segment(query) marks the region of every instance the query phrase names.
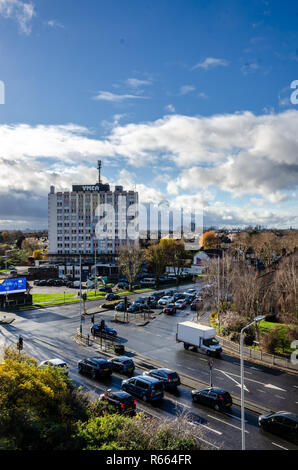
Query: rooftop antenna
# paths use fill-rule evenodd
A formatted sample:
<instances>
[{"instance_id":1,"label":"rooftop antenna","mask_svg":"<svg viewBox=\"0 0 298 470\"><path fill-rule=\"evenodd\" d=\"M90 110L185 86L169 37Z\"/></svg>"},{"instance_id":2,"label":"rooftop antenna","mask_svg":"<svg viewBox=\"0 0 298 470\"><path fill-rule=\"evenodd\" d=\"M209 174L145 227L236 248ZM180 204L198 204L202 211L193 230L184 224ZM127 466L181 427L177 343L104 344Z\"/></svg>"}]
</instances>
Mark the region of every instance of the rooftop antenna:
<instances>
[{"instance_id":1,"label":"rooftop antenna","mask_svg":"<svg viewBox=\"0 0 298 470\"><path fill-rule=\"evenodd\" d=\"M98 165L99 179L99 184L101 184L101 160L98 160Z\"/></svg>"}]
</instances>

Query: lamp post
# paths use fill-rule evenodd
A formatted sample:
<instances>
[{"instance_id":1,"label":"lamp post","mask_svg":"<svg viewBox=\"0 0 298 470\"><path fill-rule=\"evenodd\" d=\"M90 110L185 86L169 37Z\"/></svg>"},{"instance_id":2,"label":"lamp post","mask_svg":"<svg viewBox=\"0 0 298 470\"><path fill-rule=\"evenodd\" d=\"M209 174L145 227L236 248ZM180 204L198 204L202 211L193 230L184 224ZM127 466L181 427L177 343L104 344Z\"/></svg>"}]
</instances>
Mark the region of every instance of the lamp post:
<instances>
[{"instance_id":1,"label":"lamp post","mask_svg":"<svg viewBox=\"0 0 298 470\"><path fill-rule=\"evenodd\" d=\"M249 324L243 328L242 328L240 336L240 355L241 377L241 421L242 443L242 450L245 450L245 418L244 414L245 410L244 405L244 370L243 351L243 347L244 339L243 334L246 329L255 324L256 324L265 318L264 314L259 316L255 317L255 319Z\"/></svg>"},{"instance_id":2,"label":"lamp post","mask_svg":"<svg viewBox=\"0 0 298 470\"><path fill-rule=\"evenodd\" d=\"M82 298L81 281L81 273L82 269L81 264L81 254L80 257L80 334L82 337Z\"/></svg>"}]
</instances>

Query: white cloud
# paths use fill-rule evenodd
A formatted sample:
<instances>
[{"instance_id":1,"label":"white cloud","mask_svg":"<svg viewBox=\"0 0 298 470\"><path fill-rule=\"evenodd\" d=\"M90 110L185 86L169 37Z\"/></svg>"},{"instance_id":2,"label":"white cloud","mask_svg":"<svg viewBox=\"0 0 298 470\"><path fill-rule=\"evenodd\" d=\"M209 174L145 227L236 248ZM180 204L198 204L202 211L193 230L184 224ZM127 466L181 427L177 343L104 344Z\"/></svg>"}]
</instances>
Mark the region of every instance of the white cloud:
<instances>
[{"instance_id":1,"label":"white cloud","mask_svg":"<svg viewBox=\"0 0 298 470\"><path fill-rule=\"evenodd\" d=\"M151 81L147 80L143 80L135 78L128 78L126 81L126 82L130 87L134 88L138 88L143 86L147 86L152 84Z\"/></svg>"},{"instance_id":2,"label":"white cloud","mask_svg":"<svg viewBox=\"0 0 298 470\"><path fill-rule=\"evenodd\" d=\"M205 93L204 92L200 92L200 94L199 92L197 96L199 97L197 98L206 99L208 98L208 95Z\"/></svg>"},{"instance_id":3,"label":"white cloud","mask_svg":"<svg viewBox=\"0 0 298 470\"><path fill-rule=\"evenodd\" d=\"M229 63L226 59L222 59L210 57L209 57L195 65L192 69L193 70L200 68L206 70L220 66L227 66L230 64Z\"/></svg>"},{"instance_id":4,"label":"white cloud","mask_svg":"<svg viewBox=\"0 0 298 470\"><path fill-rule=\"evenodd\" d=\"M52 28L64 28L64 25L57 21L58 20L51 19L53 20L48 20L46 23L46 25Z\"/></svg>"},{"instance_id":5,"label":"white cloud","mask_svg":"<svg viewBox=\"0 0 298 470\"><path fill-rule=\"evenodd\" d=\"M204 117L192 117L180 115L168 115L154 122L120 125L118 118L109 134L101 139L96 138L89 129L72 124L56 126L31 126L23 124L7 125L0 125L0 140L1 144L0 161L0 195L11 194L21 191L40 196L47 194L50 184L60 187L68 187L75 182L82 183L91 181L94 177L94 168L99 157L113 166L121 165L123 172L119 174L118 180L134 185L144 193L141 197L156 199L161 196L159 191L140 183L133 173L126 171L126 164L136 168L142 166L153 172L156 167L160 176L165 174L164 182L167 186L168 195L180 197L182 192L196 194L198 191L220 189L228 192L235 198L246 195L255 198L261 198L276 204L284 201L297 189L298 175L298 133L298 110L288 110L278 114L266 114L257 116L250 112ZM170 173L166 168L179 172L178 176L166 177Z\"/></svg>"},{"instance_id":6,"label":"white cloud","mask_svg":"<svg viewBox=\"0 0 298 470\"><path fill-rule=\"evenodd\" d=\"M127 100L142 99L148 99L147 97L138 95L130 94L116 94L111 92L105 91L100 91L97 95L92 98L95 100L99 100L117 103L122 102Z\"/></svg>"},{"instance_id":7,"label":"white cloud","mask_svg":"<svg viewBox=\"0 0 298 470\"><path fill-rule=\"evenodd\" d=\"M195 87L192 85L184 85L180 87L180 89L179 94L181 95L185 95L195 90Z\"/></svg>"},{"instance_id":8,"label":"white cloud","mask_svg":"<svg viewBox=\"0 0 298 470\"><path fill-rule=\"evenodd\" d=\"M30 2L27 3L20 0L0 0L0 15L7 19L13 19L17 21L21 32L27 35L31 33L31 24L32 20L35 15L34 5Z\"/></svg>"},{"instance_id":9,"label":"white cloud","mask_svg":"<svg viewBox=\"0 0 298 470\"><path fill-rule=\"evenodd\" d=\"M172 112L170 113L175 113L175 108L172 104L168 104L164 109L167 111Z\"/></svg>"}]
</instances>

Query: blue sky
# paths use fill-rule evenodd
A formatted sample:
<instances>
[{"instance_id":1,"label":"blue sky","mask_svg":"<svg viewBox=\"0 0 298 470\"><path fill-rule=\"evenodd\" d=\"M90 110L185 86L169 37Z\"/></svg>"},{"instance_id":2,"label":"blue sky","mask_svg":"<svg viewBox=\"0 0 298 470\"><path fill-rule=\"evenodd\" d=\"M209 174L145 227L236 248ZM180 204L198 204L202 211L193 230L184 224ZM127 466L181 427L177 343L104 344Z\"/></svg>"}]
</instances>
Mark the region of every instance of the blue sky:
<instances>
[{"instance_id":1,"label":"blue sky","mask_svg":"<svg viewBox=\"0 0 298 470\"><path fill-rule=\"evenodd\" d=\"M297 226L297 192L298 170L297 104L291 102L291 83L298 78L298 8L293 1L254 0L248 3L244 1L163 0L159 1L131 0L59 0L0 0L0 80L5 84L5 103L0 105L0 228L46 227L47 221L47 194L50 184L66 189L73 183L89 183L96 179L96 160L103 159L103 174L110 182L136 188L144 201L157 201L165 197L178 206L204 204L205 223L226 226L257 224L282 227Z\"/></svg>"}]
</instances>

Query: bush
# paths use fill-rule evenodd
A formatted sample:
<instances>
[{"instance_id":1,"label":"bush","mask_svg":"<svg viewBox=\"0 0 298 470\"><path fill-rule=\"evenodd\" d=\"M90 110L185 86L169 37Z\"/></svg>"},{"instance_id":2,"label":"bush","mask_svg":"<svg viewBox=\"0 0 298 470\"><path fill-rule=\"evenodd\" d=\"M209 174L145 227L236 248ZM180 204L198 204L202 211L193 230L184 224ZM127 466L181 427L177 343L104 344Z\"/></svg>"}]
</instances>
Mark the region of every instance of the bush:
<instances>
[{"instance_id":1,"label":"bush","mask_svg":"<svg viewBox=\"0 0 298 470\"><path fill-rule=\"evenodd\" d=\"M260 343L261 349L268 353L273 354L274 354L280 343L280 335L278 326L276 326L266 333L262 335L260 339Z\"/></svg>"}]
</instances>

